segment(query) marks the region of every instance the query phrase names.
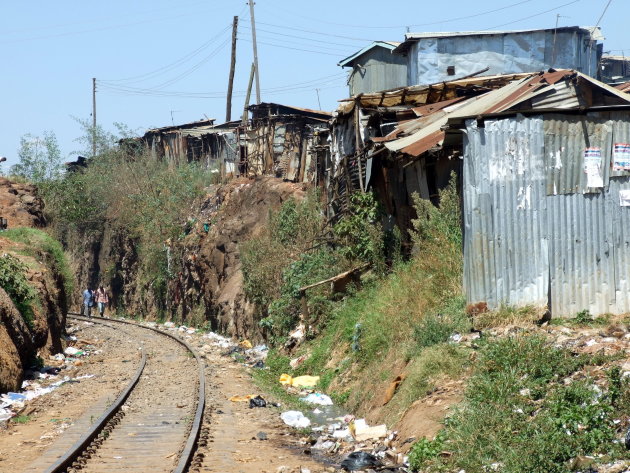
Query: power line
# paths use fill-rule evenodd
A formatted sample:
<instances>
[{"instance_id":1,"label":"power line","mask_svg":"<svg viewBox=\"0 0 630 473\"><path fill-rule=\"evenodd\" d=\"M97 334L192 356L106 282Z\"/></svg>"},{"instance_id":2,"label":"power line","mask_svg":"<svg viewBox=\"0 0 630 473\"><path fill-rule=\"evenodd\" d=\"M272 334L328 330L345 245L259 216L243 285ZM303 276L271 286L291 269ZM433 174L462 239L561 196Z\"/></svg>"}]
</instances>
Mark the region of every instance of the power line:
<instances>
[{"instance_id":1,"label":"power line","mask_svg":"<svg viewBox=\"0 0 630 473\"><path fill-rule=\"evenodd\" d=\"M448 23L486 15L512 8L533 1L531 0L522 0L515 3L498 8L470 15L469 15L424 23L401 25L381 26L358 25L344 24L343 23L331 22L298 14L294 12L290 11L283 7L282 12L301 18L326 24L345 27L363 29L403 29L407 27L417 27Z\"/></svg>"},{"instance_id":2,"label":"power line","mask_svg":"<svg viewBox=\"0 0 630 473\"><path fill-rule=\"evenodd\" d=\"M38 36L35 37L1 41L0 44L9 44L55 38L104 31L110 30L154 22L157 21L163 21L177 19L193 15L198 16L198 12L194 13L185 13L178 15L165 17L154 19L149 19L135 22L89 29L77 31L66 32L48 35Z\"/></svg>"},{"instance_id":3,"label":"power line","mask_svg":"<svg viewBox=\"0 0 630 473\"><path fill-rule=\"evenodd\" d=\"M99 81L99 85L105 90L124 93L130 95L167 96L172 96L176 97L181 96L204 98L218 98L225 97L224 91L204 92L187 92L167 91L143 88L137 88L128 86L111 84L101 84ZM325 76L307 81L293 83L261 90L266 93L272 93L302 89L306 89L321 85L325 85L338 80L346 76L345 71L331 75ZM234 93L235 96L244 96L246 92L242 90Z\"/></svg>"},{"instance_id":4,"label":"power line","mask_svg":"<svg viewBox=\"0 0 630 473\"><path fill-rule=\"evenodd\" d=\"M194 57L199 54L210 45L224 34L230 27L229 25L216 35L191 52L179 59L167 65L154 70L150 72L126 78L116 79L109 79L99 80L99 82L123 82L134 83L146 81L150 77L155 77L163 74Z\"/></svg>"},{"instance_id":5,"label":"power line","mask_svg":"<svg viewBox=\"0 0 630 473\"><path fill-rule=\"evenodd\" d=\"M296 48L280 44L279 44L260 41L257 43L285 49L314 53L327 55L337 57L339 57L339 54L323 51L304 49L300 48ZM251 42L251 40L243 39L245 41Z\"/></svg>"},{"instance_id":6,"label":"power line","mask_svg":"<svg viewBox=\"0 0 630 473\"><path fill-rule=\"evenodd\" d=\"M263 25L275 27L283 29L293 30L305 33L310 33L329 37L333 37L363 42L367 41L372 42L374 38L363 38L332 34L327 32L323 32L311 30L300 28L291 27L284 25L280 25L262 22L259 21L258 23Z\"/></svg>"},{"instance_id":7,"label":"power line","mask_svg":"<svg viewBox=\"0 0 630 473\"><path fill-rule=\"evenodd\" d=\"M604 9L595 26L596 27L598 27L606 12L612 1L613 0L609 0Z\"/></svg>"},{"instance_id":8,"label":"power line","mask_svg":"<svg viewBox=\"0 0 630 473\"><path fill-rule=\"evenodd\" d=\"M355 47L357 46L345 43L334 42L322 40L314 38L304 37L306 36L293 35L260 28L256 30L280 36L294 38L307 40L319 43L329 44L338 46L347 47ZM249 27L244 27L247 28Z\"/></svg>"},{"instance_id":9,"label":"power line","mask_svg":"<svg viewBox=\"0 0 630 473\"><path fill-rule=\"evenodd\" d=\"M304 47L310 50L322 51L326 52L333 53L338 56L348 56L348 49L343 49L339 47L335 47L320 45L316 43L300 42L292 40L287 41L282 38L278 38L264 34L262 35L259 34L258 37L264 39L271 41L275 41L274 45L275 44L279 44L286 45L292 47ZM356 50L357 46L350 46L352 50ZM243 39L246 41L248 39Z\"/></svg>"},{"instance_id":10,"label":"power line","mask_svg":"<svg viewBox=\"0 0 630 473\"><path fill-rule=\"evenodd\" d=\"M581 0L573 0L573 1L557 6L539 13L538 13L525 17L509 22L494 26L485 29L487 30L491 30L516 23L529 19L546 14L547 13L557 10L566 6L574 4L579 2Z\"/></svg>"}]
</instances>

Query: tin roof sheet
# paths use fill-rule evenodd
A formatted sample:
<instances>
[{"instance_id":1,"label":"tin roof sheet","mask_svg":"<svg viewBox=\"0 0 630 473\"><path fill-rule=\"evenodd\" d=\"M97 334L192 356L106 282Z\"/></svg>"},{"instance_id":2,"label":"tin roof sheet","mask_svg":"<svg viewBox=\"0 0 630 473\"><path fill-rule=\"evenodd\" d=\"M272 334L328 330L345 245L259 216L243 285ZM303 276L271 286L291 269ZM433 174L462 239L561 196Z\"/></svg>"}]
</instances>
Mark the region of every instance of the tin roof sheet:
<instances>
[{"instance_id":1,"label":"tin roof sheet","mask_svg":"<svg viewBox=\"0 0 630 473\"><path fill-rule=\"evenodd\" d=\"M352 61L358 57L371 50L377 47L381 47L389 50L393 50L401 44L400 42L388 41L375 41L349 56L338 62L338 66L344 67L349 66Z\"/></svg>"},{"instance_id":2,"label":"tin roof sheet","mask_svg":"<svg viewBox=\"0 0 630 473\"><path fill-rule=\"evenodd\" d=\"M592 98L589 106L603 106L630 105L630 96L616 89L578 72L569 70L532 74L527 77L511 81L505 86L478 96L459 101L449 100L433 104L435 108L421 108L427 114L415 120L408 121L398 127L383 140L385 145L389 150L402 152L413 156L417 156L444 142L446 125L462 123L467 118L511 112L539 111L543 112L587 108L581 95L587 95ZM584 94L586 88L591 89L589 94ZM594 89L598 91L600 95L593 93Z\"/></svg>"}]
</instances>

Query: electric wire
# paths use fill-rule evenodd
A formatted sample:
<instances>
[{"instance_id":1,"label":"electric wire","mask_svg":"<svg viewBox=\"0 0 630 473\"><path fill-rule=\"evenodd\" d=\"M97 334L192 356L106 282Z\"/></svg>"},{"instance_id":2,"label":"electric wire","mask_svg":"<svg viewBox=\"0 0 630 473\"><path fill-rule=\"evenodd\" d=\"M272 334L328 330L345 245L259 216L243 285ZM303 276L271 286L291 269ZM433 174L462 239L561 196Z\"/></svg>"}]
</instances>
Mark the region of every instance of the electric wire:
<instances>
[{"instance_id":1,"label":"electric wire","mask_svg":"<svg viewBox=\"0 0 630 473\"><path fill-rule=\"evenodd\" d=\"M191 59L199 54L210 45L217 40L231 28L230 24L216 35L191 52L177 60L169 64L149 72L142 74L130 77L118 79L101 79L100 82L119 82L138 83L163 74L173 69Z\"/></svg>"},{"instance_id":2,"label":"electric wire","mask_svg":"<svg viewBox=\"0 0 630 473\"><path fill-rule=\"evenodd\" d=\"M319 43L329 44L338 46L347 47L351 47L353 48L357 46L345 43L334 42L328 41L302 36L276 32L276 31L269 30L262 28L257 28L257 34L259 31L279 36L307 40ZM251 28L244 26L245 29L251 30Z\"/></svg>"},{"instance_id":3,"label":"electric wire","mask_svg":"<svg viewBox=\"0 0 630 473\"><path fill-rule=\"evenodd\" d=\"M187 92L167 91L133 87L121 85L109 84L101 84L97 81L98 85L109 91L122 92L130 94L147 95L174 96L207 97L212 96L218 98L225 97L225 91L201 92ZM283 91L287 91L305 88L312 88L319 85L325 85L339 80L347 75L345 72L338 73L301 82L297 82L280 86L262 89L262 92L269 93L273 93ZM234 91L234 95L243 96L247 93L244 90Z\"/></svg>"},{"instance_id":4,"label":"electric wire","mask_svg":"<svg viewBox=\"0 0 630 473\"><path fill-rule=\"evenodd\" d=\"M355 25L333 22L322 20L315 18L304 16L286 9L287 8L282 8L282 12L311 21L315 21L321 23L344 27L362 29L403 29L409 27L431 26L432 25L449 23L467 19L474 18L494 13L515 7L533 1L531 0L523 0L501 7L465 16L458 17L424 23L401 25L381 26Z\"/></svg>"},{"instance_id":5,"label":"electric wire","mask_svg":"<svg viewBox=\"0 0 630 473\"><path fill-rule=\"evenodd\" d=\"M272 43L264 41L257 41L257 44L261 44L280 48L284 49L300 51L326 55L337 57L339 57L340 54L318 50L312 50L292 47L281 44ZM247 39L243 39L243 41L252 42L252 40Z\"/></svg>"},{"instance_id":6,"label":"electric wire","mask_svg":"<svg viewBox=\"0 0 630 473\"><path fill-rule=\"evenodd\" d=\"M581 0L574 0L569 2L535 14L502 24L493 26L485 29L487 30L491 30L516 23L542 15L559 9L579 2Z\"/></svg>"}]
</instances>

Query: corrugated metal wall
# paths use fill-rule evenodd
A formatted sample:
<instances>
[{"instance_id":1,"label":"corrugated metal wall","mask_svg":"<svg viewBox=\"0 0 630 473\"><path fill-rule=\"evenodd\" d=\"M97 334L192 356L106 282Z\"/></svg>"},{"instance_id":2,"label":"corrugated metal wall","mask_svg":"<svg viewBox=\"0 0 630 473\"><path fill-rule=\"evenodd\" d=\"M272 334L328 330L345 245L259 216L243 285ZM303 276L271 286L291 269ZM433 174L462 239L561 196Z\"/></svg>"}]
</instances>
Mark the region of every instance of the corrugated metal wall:
<instances>
[{"instance_id":1,"label":"corrugated metal wall","mask_svg":"<svg viewBox=\"0 0 630 473\"><path fill-rule=\"evenodd\" d=\"M355 65L351 74L349 82L351 96L361 93L369 93L407 86L407 58L400 55L395 55L385 48L379 47L374 48L355 59Z\"/></svg>"},{"instance_id":2,"label":"corrugated metal wall","mask_svg":"<svg viewBox=\"0 0 630 473\"><path fill-rule=\"evenodd\" d=\"M630 189L630 173L626 171L610 172L613 143L630 143L630 112L602 112L579 117L557 114L540 116L487 120L484 128L478 128L475 120L467 121L467 137L465 141L464 184L465 265L464 284L469 302L486 301L491 308L503 305L542 305L550 302L553 315L569 316L587 308L592 314L630 312L630 207L621 206L619 191ZM603 188L587 187L584 166L584 149L601 148Z\"/></svg>"},{"instance_id":3,"label":"corrugated metal wall","mask_svg":"<svg viewBox=\"0 0 630 473\"><path fill-rule=\"evenodd\" d=\"M588 32L558 32L554 43L554 32L549 30L490 35L473 35L431 38L422 38L413 44L408 56L408 85L429 84L452 80L453 76L447 75L447 67L454 66L455 77L461 77L489 67L488 75L540 71L552 67L559 68L574 69L595 77L598 72L598 48L594 46L588 47Z\"/></svg>"}]
</instances>

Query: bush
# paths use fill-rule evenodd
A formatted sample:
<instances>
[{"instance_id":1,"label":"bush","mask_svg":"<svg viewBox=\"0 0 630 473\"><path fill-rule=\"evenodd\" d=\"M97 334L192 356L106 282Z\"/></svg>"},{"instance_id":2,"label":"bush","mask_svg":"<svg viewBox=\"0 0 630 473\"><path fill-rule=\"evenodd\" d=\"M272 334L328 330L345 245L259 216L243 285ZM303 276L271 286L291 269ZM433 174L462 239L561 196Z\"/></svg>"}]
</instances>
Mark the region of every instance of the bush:
<instances>
[{"instance_id":1,"label":"bush","mask_svg":"<svg viewBox=\"0 0 630 473\"><path fill-rule=\"evenodd\" d=\"M68 298L72 295L74 288L74 276L68 264L66 256L60 243L44 231L38 229L25 227L7 229L3 234L3 236L13 241L23 243L27 245L26 253L34 257L38 256L38 252L43 253L44 257L48 259L55 272L61 275L63 279L64 289Z\"/></svg>"},{"instance_id":2,"label":"bush","mask_svg":"<svg viewBox=\"0 0 630 473\"><path fill-rule=\"evenodd\" d=\"M425 438L420 439L414 443L409 452L409 464L412 471L417 471L424 466L427 462L436 458L440 454L443 449L443 440L439 434L434 440L429 440Z\"/></svg>"},{"instance_id":3,"label":"bush","mask_svg":"<svg viewBox=\"0 0 630 473\"><path fill-rule=\"evenodd\" d=\"M37 296L34 290L30 285L26 276L28 267L14 256L6 253L0 256L0 287L5 290L29 327L33 329L33 315L32 304L37 302Z\"/></svg>"}]
</instances>

